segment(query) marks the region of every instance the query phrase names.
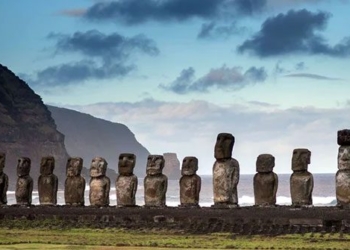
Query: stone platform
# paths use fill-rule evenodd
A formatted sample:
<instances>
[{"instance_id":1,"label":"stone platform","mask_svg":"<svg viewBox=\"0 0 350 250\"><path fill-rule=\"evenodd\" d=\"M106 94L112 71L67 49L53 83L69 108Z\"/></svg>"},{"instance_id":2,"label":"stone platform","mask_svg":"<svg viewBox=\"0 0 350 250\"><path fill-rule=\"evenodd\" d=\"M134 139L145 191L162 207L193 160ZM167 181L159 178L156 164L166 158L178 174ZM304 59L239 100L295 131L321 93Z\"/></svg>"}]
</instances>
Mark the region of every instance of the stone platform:
<instances>
[{"instance_id":1,"label":"stone platform","mask_svg":"<svg viewBox=\"0 0 350 250\"><path fill-rule=\"evenodd\" d=\"M109 207L98 208L94 207L40 206L21 207L13 205L0 207L0 227L8 227L10 224L23 222L27 227L40 227L41 223L67 228L77 228L82 227L101 228L116 227L136 230L161 229L180 231L186 233L198 233L227 232L246 235L259 234L275 235L290 233L322 232L345 233L350 233L350 209L344 209L336 207L319 207L295 208L288 206L266 207L242 207L226 209L221 209L205 207L199 208L184 208L174 207L156 208L134 207L123 208Z\"/></svg>"}]
</instances>

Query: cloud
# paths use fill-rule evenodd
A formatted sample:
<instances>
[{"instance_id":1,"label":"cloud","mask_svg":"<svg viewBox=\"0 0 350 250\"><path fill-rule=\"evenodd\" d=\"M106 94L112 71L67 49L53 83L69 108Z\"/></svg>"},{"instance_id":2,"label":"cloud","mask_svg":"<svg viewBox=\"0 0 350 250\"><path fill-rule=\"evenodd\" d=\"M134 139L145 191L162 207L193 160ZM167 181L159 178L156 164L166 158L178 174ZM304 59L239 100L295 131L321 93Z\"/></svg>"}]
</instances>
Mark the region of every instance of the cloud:
<instances>
[{"instance_id":1,"label":"cloud","mask_svg":"<svg viewBox=\"0 0 350 250\"><path fill-rule=\"evenodd\" d=\"M128 25L134 25L152 21L164 22L173 21L181 22L196 18L207 20L214 20L227 18L232 19L244 15L250 15L262 11L266 4L266 0L190 0L163 0L159 1L155 0L118 0L120 1L97 2L85 11L84 18L93 21L110 21L117 22Z\"/></svg>"},{"instance_id":2,"label":"cloud","mask_svg":"<svg viewBox=\"0 0 350 250\"><path fill-rule=\"evenodd\" d=\"M48 38L56 41L55 47L57 52L69 53L74 52L80 53L85 56L102 58L105 61L116 61L127 58L131 53L137 50L151 56L155 56L159 54L159 50L154 41L141 34L129 38L121 35L118 33L112 33L107 35L96 30L91 30L84 32L76 32L72 35L49 33Z\"/></svg>"},{"instance_id":3,"label":"cloud","mask_svg":"<svg viewBox=\"0 0 350 250\"><path fill-rule=\"evenodd\" d=\"M86 12L86 9L81 8L79 9L71 9L63 10L58 13L60 15L74 17L79 17L83 16Z\"/></svg>"},{"instance_id":4,"label":"cloud","mask_svg":"<svg viewBox=\"0 0 350 250\"><path fill-rule=\"evenodd\" d=\"M33 77L25 76L24 78L30 85L34 87L51 86L67 86L73 84L82 83L86 80L93 79L109 79L115 77L121 77L126 75L135 68L132 66L128 66L120 64L103 64L102 66L96 65L95 61L83 60L78 62L62 64L48 67L43 70L37 71L35 79L31 78Z\"/></svg>"},{"instance_id":5,"label":"cloud","mask_svg":"<svg viewBox=\"0 0 350 250\"><path fill-rule=\"evenodd\" d=\"M300 62L295 65L295 70L300 71L306 69L305 63L304 62Z\"/></svg>"},{"instance_id":6,"label":"cloud","mask_svg":"<svg viewBox=\"0 0 350 250\"><path fill-rule=\"evenodd\" d=\"M306 73L296 73L294 74L290 74L283 76L285 77L302 78L308 78L317 80L321 80L336 81L341 81L344 79L329 77L316 74Z\"/></svg>"},{"instance_id":7,"label":"cloud","mask_svg":"<svg viewBox=\"0 0 350 250\"><path fill-rule=\"evenodd\" d=\"M242 34L246 31L246 27L238 27L236 22L232 22L230 25L226 26L225 25L219 26L214 22L210 22L210 23L203 23L200 31L197 36L198 39L209 39L222 38L226 39L233 35L237 35Z\"/></svg>"},{"instance_id":8,"label":"cloud","mask_svg":"<svg viewBox=\"0 0 350 250\"><path fill-rule=\"evenodd\" d=\"M256 106L259 107L269 108L276 107L276 108L280 106L277 104L273 104L265 102L257 101L248 101L250 102L246 102L250 105Z\"/></svg>"},{"instance_id":9,"label":"cloud","mask_svg":"<svg viewBox=\"0 0 350 250\"><path fill-rule=\"evenodd\" d=\"M56 33L49 34L47 38L55 41L55 55L62 54L70 54L75 53L83 57L83 59L75 62L63 63L59 65L50 66L42 70L37 71L33 76L26 75L25 78L30 85L35 86L66 86L83 82L90 79L108 79L116 77L124 77L137 67L128 61L131 55L140 53L152 56L156 56L160 53L154 41L141 34L131 37L126 37L116 33L112 33L107 35L96 30L90 30L85 32L76 32L71 35Z\"/></svg>"},{"instance_id":10,"label":"cloud","mask_svg":"<svg viewBox=\"0 0 350 250\"><path fill-rule=\"evenodd\" d=\"M186 94L192 92L208 92L210 89L215 88L230 91L236 91L246 86L261 82L264 82L267 77L267 73L263 67L260 68L252 67L247 70L244 73L241 67L234 67L230 68L224 65L220 68L216 68L212 69L205 75L195 80L195 70L191 67L183 70L178 77L174 81L167 85L160 84L160 87L165 90L173 92L179 94Z\"/></svg>"},{"instance_id":11,"label":"cloud","mask_svg":"<svg viewBox=\"0 0 350 250\"><path fill-rule=\"evenodd\" d=\"M255 34L252 38L243 42L237 49L239 53L249 52L254 55L264 58L265 57L300 54L317 55L324 55L336 57L346 57L350 55L350 38L345 38L340 42L333 46L329 45L324 37L318 33L324 29L330 16L327 12L321 12L313 13L305 9L296 11L291 10L285 14L280 14L276 16L266 19L262 25L260 31Z\"/></svg>"},{"instance_id":12,"label":"cloud","mask_svg":"<svg viewBox=\"0 0 350 250\"><path fill-rule=\"evenodd\" d=\"M331 2L331 0L268 0L267 5L269 7L281 8L282 7L291 7L303 5L317 5L326 2ZM347 3L350 1L346 0L332 0L332 2L341 3Z\"/></svg>"},{"instance_id":13,"label":"cloud","mask_svg":"<svg viewBox=\"0 0 350 250\"><path fill-rule=\"evenodd\" d=\"M294 148L303 147L309 148L312 152L312 158L309 170L314 173L333 172L337 171L336 155L338 146L336 142L336 130L348 127L348 118L344 114L350 113L350 106L335 109L324 109L309 107L298 107L286 109L281 109L273 105L261 107L253 103L243 103L222 107L206 101L192 101L184 103L176 102L163 102L150 99L146 99L135 103L124 102L114 103L100 103L83 106L65 106L73 109L91 114L100 118L126 124L135 134L138 140L152 153L177 152L180 159L189 155L198 156L200 165L200 173L210 174L214 159L213 150L217 133L228 132L233 134L236 138L236 143L233 152L233 156L240 161L242 173L255 173L255 160L258 155L264 153L272 153L276 159L275 172L280 173L291 173L290 162Z\"/></svg>"}]
</instances>

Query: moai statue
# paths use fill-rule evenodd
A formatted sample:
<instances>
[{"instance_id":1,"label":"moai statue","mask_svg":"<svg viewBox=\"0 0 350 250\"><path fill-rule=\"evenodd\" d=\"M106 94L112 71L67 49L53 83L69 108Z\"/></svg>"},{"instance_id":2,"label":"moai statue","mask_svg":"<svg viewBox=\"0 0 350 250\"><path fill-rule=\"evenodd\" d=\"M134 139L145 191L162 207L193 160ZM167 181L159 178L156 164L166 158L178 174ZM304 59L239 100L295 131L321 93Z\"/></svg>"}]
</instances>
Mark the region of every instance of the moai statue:
<instances>
[{"instance_id":1,"label":"moai statue","mask_svg":"<svg viewBox=\"0 0 350 250\"><path fill-rule=\"evenodd\" d=\"M191 157L185 157L183 160L181 172L182 176L179 181L180 187L180 207L199 207L199 195L201 188L201 179L196 173L198 169L198 158L189 156Z\"/></svg>"},{"instance_id":2,"label":"moai statue","mask_svg":"<svg viewBox=\"0 0 350 250\"><path fill-rule=\"evenodd\" d=\"M64 193L65 201L66 205L73 206L84 206L84 195L86 183L85 179L81 176L81 172L83 167L83 159L79 157L73 157L68 159L66 167L66 173L67 177L65 181L65 188Z\"/></svg>"},{"instance_id":3,"label":"moai statue","mask_svg":"<svg viewBox=\"0 0 350 250\"><path fill-rule=\"evenodd\" d=\"M337 205L340 206L350 207L350 130L339 130L338 133L338 145L340 145L338 153L338 170L336 174L336 193Z\"/></svg>"},{"instance_id":4,"label":"moai statue","mask_svg":"<svg viewBox=\"0 0 350 250\"><path fill-rule=\"evenodd\" d=\"M55 161L54 157L50 156L46 156L48 157L44 157L41 159L40 170L40 175L38 179L38 189L39 199L40 205L56 205L57 203L58 177L52 173L55 167Z\"/></svg>"},{"instance_id":5,"label":"moai statue","mask_svg":"<svg viewBox=\"0 0 350 250\"><path fill-rule=\"evenodd\" d=\"M273 155L269 154L262 154L257 157L256 164L256 171L259 172L255 174L254 179L253 186L254 184L254 189L255 205L260 206L276 206L276 196L278 185L278 178L277 174L272 171L275 165L275 159Z\"/></svg>"},{"instance_id":6,"label":"moai statue","mask_svg":"<svg viewBox=\"0 0 350 250\"><path fill-rule=\"evenodd\" d=\"M312 194L314 183L313 176L308 170L308 166L310 163L311 155L311 151L303 148L293 149L292 163L292 167L293 173L290 178L290 189L292 202L292 206L312 206Z\"/></svg>"},{"instance_id":7,"label":"moai statue","mask_svg":"<svg viewBox=\"0 0 350 250\"><path fill-rule=\"evenodd\" d=\"M166 207L166 195L168 182L168 178L162 172L164 165L165 161L163 155L149 155L147 161L146 176L144 180L144 191L145 207Z\"/></svg>"},{"instance_id":8,"label":"moai statue","mask_svg":"<svg viewBox=\"0 0 350 250\"><path fill-rule=\"evenodd\" d=\"M91 206L95 206L99 207L108 206L109 204L110 181L110 180L106 175L107 166L107 162L104 158L100 157L95 157L92 161L90 169L90 174L91 178L90 183L90 187L89 198Z\"/></svg>"},{"instance_id":9,"label":"moai statue","mask_svg":"<svg viewBox=\"0 0 350 250\"><path fill-rule=\"evenodd\" d=\"M135 206L136 204L135 198L137 189L138 181L137 176L132 173L134 169L136 161L136 155L124 153L119 155L118 168L118 172L119 174L116 180L116 189L117 205L118 207Z\"/></svg>"},{"instance_id":10,"label":"moai statue","mask_svg":"<svg viewBox=\"0 0 350 250\"><path fill-rule=\"evenodd\" d=\"M3 171L3 170L5 166L6 155L4 153L0 153L0 205L6 205L7 203L7 199L8 181L8 177Z\"/></svg>"},{"instance_id":11,"label":"moai statue","mask_svg":"<svg viewBox=\"0 0 350 250\"><path fill-rule=\"evenodd\" d=\"M32 201L33 181L33 180L29 175L31 167L31 162L30 158L25 157L21 157L18 161L17 168L17 173L18 179L17 179L15 195L17 205L31 205Z\"/></svg>"},{"instance_id":12,"label":"moai statue","mask_svg":"<svg viewBox=\"0 0 350 250\"><path fill-rule=\"evenodd\" d=\"M237 160L232 157L232 152L235 140L234 135L227 133L221 133L217 135L217 140L215 145L214 154L216 160L213 166L213 183L214 203L214 207L238 207L238 200L237 187L239 180L239 164Z\"/></svg>"}]
</instances>

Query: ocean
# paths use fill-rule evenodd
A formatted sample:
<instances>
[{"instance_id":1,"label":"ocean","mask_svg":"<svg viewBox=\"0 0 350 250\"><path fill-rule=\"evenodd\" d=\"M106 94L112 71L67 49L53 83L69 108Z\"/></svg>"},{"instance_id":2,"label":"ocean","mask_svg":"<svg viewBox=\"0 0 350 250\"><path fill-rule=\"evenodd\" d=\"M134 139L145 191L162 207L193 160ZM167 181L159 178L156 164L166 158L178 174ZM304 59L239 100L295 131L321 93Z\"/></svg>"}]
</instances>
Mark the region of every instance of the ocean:
<instances>
[{"instance_id":1,"label":"ocean","mask_svg":"<svg viewBox=\"0 0 350 250\"><path fill-rule=\"evenodd\" d=\"M336 206L335 187L335 174L313 174L314 179L313 200L313 206ZM254 205L253 179L254 175L241 175L238 187L239 206L250 206ZM291 205L290 189L289 182L290 174L278 174L279 182L277 194L277 205ZM205 175L201 176L202 180L202 186L200 194L200 206L205 207L210 207L213 203L212 175ZM180 204L179 195L179 180L169 180L166 198L166 205L175 207ZM136 195L136 204L140 206L144 205L144 196L143 179L138 179L138 189ZM110 206L116 206L116 192L113 184L113 186L110 191ZM16 204L15 197L15 191L7 191L8 205ZM64 190L58 190L58 205L64 205ZM33 191L32 200L32 205L39 205L39 197L37 191ZM89 205L89 188L87 185L85 193L85 205ZM114 184L115 180L110 180ZM87 184L90 180L86 180Z\"/></svg>"}]
</instances>

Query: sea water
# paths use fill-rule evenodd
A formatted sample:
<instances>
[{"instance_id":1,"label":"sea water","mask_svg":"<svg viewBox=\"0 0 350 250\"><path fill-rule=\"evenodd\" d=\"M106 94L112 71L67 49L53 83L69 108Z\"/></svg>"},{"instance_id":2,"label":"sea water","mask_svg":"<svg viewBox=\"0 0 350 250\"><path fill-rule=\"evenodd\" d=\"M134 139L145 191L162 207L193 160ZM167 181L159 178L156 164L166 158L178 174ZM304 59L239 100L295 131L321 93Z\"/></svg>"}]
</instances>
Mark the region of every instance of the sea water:
<instances>
[{"instance_id":1,"label":"sea water","mask_svg":"<svg viewBox=\"0 0 350 250\"><path fill-rule=\"evenodd\" d=\"M313 174L314 179L313 200L313 206L336 206L335 187L335 174ZM238 186L239 206L250 206L254 205L253 179L254 175L241 175ZM277 205L291 205L290 184L289 182L290 174L278 174L279 181L277 195ZM202 185L200 195L200 206L205 207L210 207L213 203L212 175L202 175ZM180 204L179 193L179 180L168 180L168 188L166 196L166 205L175 207ZM139 183L136 195L136 204L141 206L144 205L144 196L143 179L139 179L138 182ZM114 184L110 191L110 206L116 206L116 192ZM15 197L15 191L7 191L8 205L16 204ZM57 197L57 203L60 205L64 205L64 191L59 189ZM32 197L32 204L37 205L39 204L39 199L38 192L34 189ZM86 186L85 195L85 205L89 205L89 186ZM115 182L115 180L111 180L111 184Z\"/></svg>"}]
</instances>

